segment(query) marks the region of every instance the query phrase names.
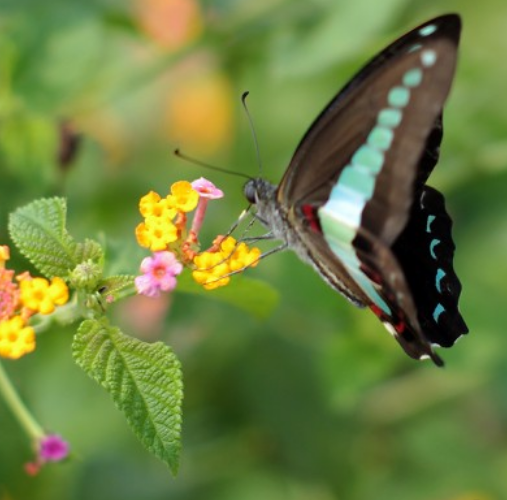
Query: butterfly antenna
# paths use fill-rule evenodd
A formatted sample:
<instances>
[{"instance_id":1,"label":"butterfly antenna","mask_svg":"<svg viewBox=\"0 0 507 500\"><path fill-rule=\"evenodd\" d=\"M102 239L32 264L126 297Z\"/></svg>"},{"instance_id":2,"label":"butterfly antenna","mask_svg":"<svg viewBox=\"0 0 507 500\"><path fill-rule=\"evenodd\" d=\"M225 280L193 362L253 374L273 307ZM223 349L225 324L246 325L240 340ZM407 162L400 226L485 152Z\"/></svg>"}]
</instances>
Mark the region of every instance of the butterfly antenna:
<instances>
[{"instance_id":1,"label":"butterfly antenna","mask_svg":"<svg viewBox=\"0 0 507 500\"><path fill-rule=\"evenodd\" d=\"M263 171L261 158L259 145L252 117L250 112L246 103L246 99L249 94L249 90L243 93L241 98L244 109L247 116L254 143L255 150L258 164L259 168L259 174L261 177Z\"/></svg>"},{"instance_id":2,"label":"butterfly antenna","mask_svg":"<svg viewBox=\"0 0 507 500\"><path fill-rule=\"evenodd\" d=\"M185 154L183 154L178 148L174 150L174 155L184 160L196 165L215 171L228 174L237 176L251 180L252 177L240 172L230 170L212 165L208 164Z\"/></svg>"}]
</instances>

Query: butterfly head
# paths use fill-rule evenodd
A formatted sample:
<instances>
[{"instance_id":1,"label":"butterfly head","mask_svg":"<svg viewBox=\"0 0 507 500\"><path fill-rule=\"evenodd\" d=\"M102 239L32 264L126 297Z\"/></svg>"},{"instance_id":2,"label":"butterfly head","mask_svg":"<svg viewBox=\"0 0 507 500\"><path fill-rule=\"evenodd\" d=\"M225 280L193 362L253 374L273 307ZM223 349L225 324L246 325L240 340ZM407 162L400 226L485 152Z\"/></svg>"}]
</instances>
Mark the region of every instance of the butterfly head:
<instances>
[{"instance_id":1,"label":"butterfly head","mask_svg":"<svg viewBox=\"0 0 507 500\"><path fill-rule=\"evenodd\" d=\"M258 205L267 200L271 200L275 193L277 187L264 179L260 178L252 178L247 181L244 186L243 191L245 197L250 204L254 205Z\"/></svg>"}]
</instances>

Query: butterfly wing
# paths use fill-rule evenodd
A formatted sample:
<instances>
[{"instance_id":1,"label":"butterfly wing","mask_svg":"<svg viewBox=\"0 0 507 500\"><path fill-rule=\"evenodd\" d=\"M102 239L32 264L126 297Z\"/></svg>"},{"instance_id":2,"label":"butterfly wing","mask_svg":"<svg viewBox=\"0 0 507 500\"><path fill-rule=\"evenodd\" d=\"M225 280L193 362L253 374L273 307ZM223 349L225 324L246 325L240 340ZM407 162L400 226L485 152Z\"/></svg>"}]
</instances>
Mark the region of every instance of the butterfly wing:
<instances>
[{"instance_id":1,"label":"butterfly wing","mask_svg":"<svg viewBox=\"0 0 507 500\"><path fill-rule=\"evenodd\" d=\"M377 313L411 357L429 356L440 363L431 346L443 336L443 329L439 326L426 336L421 324L428 328L428 318L436 315L433 306L423 307L423 315L417 312L422 302L421 295L413 292L421 281L408 271L420 264L403 257L414 244L406 245L428 216L422 204L422 198L445 219L445 208L431 190L427 192L424 183L437 161L441 135L441 115L444 102L449 92L455 69L460 30L460 17L451 14L429 21L397 40L369 62L330 103L316 120L299 145L278 190L278 203L287 210L289 222L299 234L302 241L310 241L308 252L312 260L319 262L323 276L339 290L353 283L353 294ZM446 295L447 304L454 315L454 330L440 345L450 345L466 328L457 308L460 286L452 268L453 247L449 222L442 231L447 247L447 274L451 292ZM441 268L428 261L433 271L433 280ZM405 236L399 239L406 227Z\"/></svg>"},{"instance_id":2,"label":"butterfly wing","mask_svg":"<svg viewBox=\"0 0 507 500\"><path fill-rule=\"evenodd\" d=\"M330 190L353 155L365 142L370 132L375 126L379 113L388 106L387 101L389 92L400 83L404 74L411 68L418 66L422 47L436 52L440 60L425 73L425 82L415 90L403 115L403 121L398 128L399 134L395 135L384 170L383 175L387 177L387 171L392 171L391 177L409 171L413 175L427 136L440 113L449 90L454 72L461 24L458 15L450 14L427 22L395 41L374 58L345 86L316 119L301 141L281 181L278 195L279 201L288 207L300 202L323 203L328 199ZM419 33L433 27L435 31L424 37Z\"/></svg>"}]
</instances>

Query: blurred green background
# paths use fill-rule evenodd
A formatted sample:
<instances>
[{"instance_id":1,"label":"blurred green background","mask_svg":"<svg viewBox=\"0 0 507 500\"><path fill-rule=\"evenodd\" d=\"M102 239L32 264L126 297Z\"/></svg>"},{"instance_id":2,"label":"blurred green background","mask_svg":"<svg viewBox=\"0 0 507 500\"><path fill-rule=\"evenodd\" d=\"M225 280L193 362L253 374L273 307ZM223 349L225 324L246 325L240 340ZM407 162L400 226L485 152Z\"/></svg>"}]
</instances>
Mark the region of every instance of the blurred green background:
<instances>
[{"instance_id":1,"label":"blurred green background","mask_svg":"<svg viewBox=\"0 0 507 500\"><path fill-rule=\"evenodd\" d=\"M0 241L7 242L7 213L37 197L58 194L68 197L70 230L77 238L107 236L111 250L111 271L135 272L139 262L132 230L139 221L136 202L151 189L164 192L172 181L207 176L226 191L226 199L213 205L207 218L205 240L225 231L245 206L240 178L213 173L172 157L175 146L200 159L252 175L257 173L254 149L239 95L250 90L249 106L255 120L266 176L277 183L303 133L327 102L365 61L399 35L430 17L454 10L462 14L464 25L458 71L446 112L442 158L430 182L445 192L453 219L457 250L455 266L464 286L461 307L471 334L444 354L446 369L408 359L372 314L352 308L291 253L274 255L248 274L269 281L280 292L280 304L269 318L260 320L208 298L175 293L171 300L115 307L113 313L126 332L148 340L162 339L173 346L183 365L185 388L182 464L176 479L141 447L108 397L72 363L70 351L72 329L45 333L33 355L5 365L27 403L46 427L71 441L75 458L64 465L47 467L35 478L25 476L21 466L32 458L28 441L4 404L0 401L0 499L188 500L364 500L498 500L507 498L507 270L505 262L507 247L507 3L503 0L355 0L234 0L72 0L0 0ZM57 159L63 130L83 136L75 160L65 167Z\"/></svg>"}]
</instances>

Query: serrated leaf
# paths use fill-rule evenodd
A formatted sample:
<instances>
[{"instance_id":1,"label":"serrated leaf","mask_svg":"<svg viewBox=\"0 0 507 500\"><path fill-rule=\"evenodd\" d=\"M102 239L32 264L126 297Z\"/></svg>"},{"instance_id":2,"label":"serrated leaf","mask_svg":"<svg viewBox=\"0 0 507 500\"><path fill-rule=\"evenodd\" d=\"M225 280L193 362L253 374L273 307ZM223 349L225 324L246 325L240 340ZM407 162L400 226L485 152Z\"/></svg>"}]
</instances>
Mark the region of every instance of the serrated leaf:
<instances>
[{"instance_id":1,"label":"serrated leaf","mask_svg":"<svg viewBox=\"0 0 507 500\"><path fill-rule=\"evenodd\" d=\"M131 295L135 292L134 285L134 281L135 277L130 275L119 275L115 276L112 276L105 279L101 280L99 286L104 295L112 295L116 301L117 300L122 297Z\"/></svg>"},{"instance_id":2,"label":"serrated leaf","mask_svg":"<svg viewBox=\"0 0 507 500\"><path fill-rule=\"evenodd\" d=\"M78 243L76 246L74 257L77 262L82 262L90 260L96 263L103 263L104 254L103 250L101 246L98 242L90 239L85 239L84 243Z\"/></svg>"},{"instance_id":3,"label":"serrated leaf","mask_svg":"<svg viewBox=\"0 0 507 500\"><path fill-rule=\"evenodd\" d=\"M161 342L148 344L123 334L118 328L110 326L106 320L86 320L80 326L73 342L73 355L78 365L91 377L106 389L111 395L115 404L124 414L133 431L147 449L169 466L174 475L177 471L179 462L181 425L182 379L179 362L170 348Z\"/></svg>"},{"instance_id":4,"label":"serrated leaf","mask_svg":"<svg viewBox=\"0 0 507 500\"><path fill-rule=\"evenodd\" d=\"M178 277L178 285L174 291L204 296L213 300L218 300L241 309L258 318L263 319L269 316L278 303L279 295L277 291L270 285L265 282L243 276L233 276L229 285L212 290L206 290L195 282L192 278L190 273L185 272Z\"/></svg>"},{"instance_id":5,"label":"serrated leaf","mask_svg":"<svg viewBox=\"0 0 507 500\"><path fill-rule=\"evenodd\" d=\"M74 268L77 263L75 257L75 244L66 229L66 201L62 198L47 198L38 200L20 208L10 215L9 222L9 230L11 238L22 254L42 273L48 277L58 276L65 277L69 270Z\"/></svg>"}]
</instances>

